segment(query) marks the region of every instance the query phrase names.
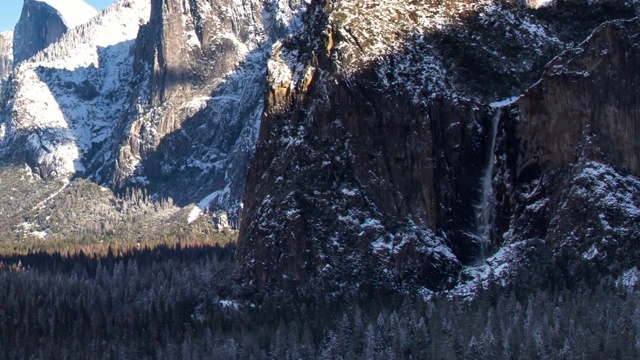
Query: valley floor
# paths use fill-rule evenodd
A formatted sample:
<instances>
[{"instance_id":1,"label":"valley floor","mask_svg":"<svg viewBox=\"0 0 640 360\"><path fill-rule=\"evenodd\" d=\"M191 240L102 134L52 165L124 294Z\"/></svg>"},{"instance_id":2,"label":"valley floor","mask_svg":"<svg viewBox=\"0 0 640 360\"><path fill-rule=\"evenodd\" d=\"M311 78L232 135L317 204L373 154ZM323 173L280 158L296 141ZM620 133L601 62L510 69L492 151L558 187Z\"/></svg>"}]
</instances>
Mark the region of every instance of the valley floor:
<instances>
[{"instance_id":1,"label":"valley floor","mask_svg":"<svg viewBox=\"0 0 640 360\"><path fill-rule=\"evenodd\" d=\"M123 251L117 254L110 250L104 255L64 255L43 252L0 257L0 358L9 359L412 359L631 359L640 357L640 298L636 290L611 283L550 284L549 288L532 290L523 285L506 288L490 281L472 297L436 293L429 297L379 290L353 289L350 295L339 295L319 286L313 291L302 293L293 289L273 290L259 289L245 282L233 262L234 244L224 246L159 246L153 249Z\"/></svg>"}]
</instances>

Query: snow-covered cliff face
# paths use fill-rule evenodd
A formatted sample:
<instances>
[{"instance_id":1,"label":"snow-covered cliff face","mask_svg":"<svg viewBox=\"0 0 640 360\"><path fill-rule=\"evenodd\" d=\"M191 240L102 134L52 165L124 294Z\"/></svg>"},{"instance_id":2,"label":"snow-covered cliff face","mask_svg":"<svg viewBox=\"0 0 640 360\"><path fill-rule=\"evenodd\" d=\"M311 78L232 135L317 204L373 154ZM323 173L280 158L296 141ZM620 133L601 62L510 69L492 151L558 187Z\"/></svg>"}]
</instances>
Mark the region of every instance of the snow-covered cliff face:
<instances>
[{"instance_id":1,"label":"snow-covered cliff face","mask_svg":"<svg viewBox=\"0 0 640 360\"><path fill-rule=\"evenodd\" d=\"M320 4L307 19L309 27L305 33L275 45L268 65L268 97L255 155L247 180L238 256L254 279L266 282L285 283L321 278L332 284L351 281L403 287L419 284L435 290L455 285L461 266L483 263L489 252L502 245L512 227L501 209L523 206L521 200L504 194L514 187L514 178L500 172L500 181L495 177L508 154L519 154L526 144L550 143L546 137L526 136L515 143L504 137L505 128L517 126L508 109L503 108L540 79L546 63L564 50L579 44L596 26L609 19L634 17L633 8L628 4L607 2L563 2L535 10L521 2L489 0L409 3L402 1L370 2L342 1ZM538 235L525 231L513 234L520 240ZM525 216L523 221L537 222L536 217Z\"/></svg>"},{"instance_id":2,"label":"snow-covered cliff face","mask_svg":"<svg viewBox=\"0 0 640 360\"><path fill-rule=\"evenodd\" d=\"M88 20L69 21L69 8L52 1L27 1L19 27L21 35L15 46L24 50L21 44L40 40L40 35L25 30L39 21L33 19L36 10L55 19L65 34L34 54L23 55L9 84L4 88L1 137L3 154L6 159L25 161L42 179L88 178L117 190L128 186L143 187L160 198L171 197L178 205L198 204L189 219L193 220L205 209L229 211L230 223L235 224L239 203L243 193L247 166L252 155L263 108L266 64L272 42L298 30L306 7L305 2L253 1L240 4L234 2L121 0Z\"/></svg>"},{"instance_id":3,"label":"snow-covered cliff face","mask_svg":"<svg viewBox=\"0 0 640 360\"><path fill-rule=\"evenodd\" d=\"M114 185L142 184L181 203L197 200L202 209L209 207L231 211L232 223L237 219L237 208L244 191L244 181L249 160L252 156L260 118L262 113L266 63L270 45L276 38L295 31L298 26L297 16L305 11L305 5L299 1L281 2L250 1L242 3L226 1L213 3L206 1L165 1L153 0L151 8L151 21L141 29L135 51L136 59L137 96L129 101L136 107L131 122L127 125L125 146L118 149Z\"/></svg>"},{"instance_id":4,"label":"snow-covered cliff face","mask_svg":"<svg viewBox=\"0 0 640 360\"><path fill-rule=\"evenodd\" d=\"M18 63L29 58L49 45L57 41L70 29L76 26L84 23L97 14L95 9L81 0L25 0L20 19L15 28L14 35L14 63Z\"/></svg>"},{"instance_id":5,"label":"snow-covered cliff face","mask_svg":"<svg viewBox=\"0 0 640 360\"><path fill-rule=\"evenodd\" d=\"M12 69L13 65L13 33L14 32L10 31L0 33L0 82L4 81L8 76Z\"/></svg>"},{"instance_id":6,"label":"snow-covered cliff face","mask_svg":"<svg viewBox=\"0 0 640 360\"><path fill-rule=\"evenodd\" d=\"M502 193L503 217L511 220L502 224L506 243L513 243L524 239L538 237L553 250L555 261L570 281L602 275L620 276L623 271L639 266L637 241L639 234L640 203L637 195L640 191L640 143L638 135L640 128L640 91L636 85L640 82L640 49L640 19L608 22L597 28L584 43L560 55L548 64L541 80L509 108L502 143L502 170L496 178L498 184L506 184ZM509 150L508 142L515 147Z\"/></svg>"},{"instance_id":7,"label":"snow-covered cliff face","mask_svg":"<svg viewBox=\"0 0 640 360\"><path fill-rule=\"evenodd\" d=\"M146 1L130 1L122 0L111 6L89 21L70 30L58 40L28 59L19 63L9 85L5 89L6 104L2 116L2 149L6 156L25 160L42 178L64 178L75 174L82 175L86 168L87 155L96 151L105 140L118 135L113 132L115 126L127 108L126 100L133 71L131 50L134 44L139 24L148 21L149 5ZM13 44L18 48L21 41L29 41L23 38ZM25 7L32 6L26 1Z\"/></svg>"}]
</instances>

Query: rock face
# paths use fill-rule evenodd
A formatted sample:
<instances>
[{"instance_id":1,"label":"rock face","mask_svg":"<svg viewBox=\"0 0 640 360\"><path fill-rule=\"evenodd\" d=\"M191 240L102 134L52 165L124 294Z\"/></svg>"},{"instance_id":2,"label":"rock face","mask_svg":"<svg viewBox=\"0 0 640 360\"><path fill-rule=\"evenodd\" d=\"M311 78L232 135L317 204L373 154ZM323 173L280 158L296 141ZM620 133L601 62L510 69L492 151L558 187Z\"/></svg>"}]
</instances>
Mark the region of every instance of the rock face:
<instances>
[{"instance_id":1,"label":"rock face","mask_svg":"<svg viewBox=\"0 0 640 360\"><path fill-rule=\"evenodd\" d=\"M152 198L182 207L196 204L190 211L171 210L178 222L191 221L209 209L220 227L241 224L237 257L253 280L269 284L310 284L330 291L371 286L437 290L454 287L463 268L482 264L495 250L516 244L543 244L549 259L568 276L609 271L614 275L636 264L624 254L635 254L640 186L637 134L638 102L637 20L605 22L634 17L632 2L566 0L532 10L536 2L504 0L460 1L294 1L120 0L91 19L69 15L74 2L28 0L16 30L17 65L0 98L0 150L3 159L26 164L42 179L88 179L117 191L140 186Z\"/></svg>"},{"instance_id":2,"label":"rock face","mask_svg":"<svg viewBox=\"0 0 640 360\"><path fill-rule=\"evenodd\" d=\"M299 1L285 4L250 2L241 5L230 2L218 2L213 5L206 1L169 1L153 0L151 8L151 21L141 29L136 46L136 76L145 79L138 85L139 93L130 101L137 103L133 121L127 125L125 146L119 149L113 181L114 186L119 187L134 184L143 184L153 191L168 196L185 205L196 200L202 209L229 210L232 223L236 223L238 206L244 192L244 183L249 160L252 156L263 105L265 82L266 55L274 36L283 36L297 28L296 15L305 9Z\"/></svg>"},{"instance_id":3,"label":"rock face","mask_svg":"<svg viewBox=\"0 0 640 360\"><path fill-rule=\"evenodd\" d=\"M332 285L346 282L383 284L400 287L420 285L439 290L453 285L462 266L482 262L490 250L507 243L544 233L550 217L520 214L530 211L518 183L539 175L535 162L576 160L566 151L559 155L554 145L578 149L564 133L553 141L541 134L572 128L557 111L569 111L561 96L552 97L559 103L555 114L540 113L538 104L524 105L527 98L535 99L535 87L521 102L522 114L539 113L540 124L525 127L515 119L516 108L500 108L507 103L494 101L520 94L541 77L546 62L587 35L596 26L609 18L634 16L631 7L579 4L589 17L566 18L573 4L563 4L531 12L510 2L457 2L453 4L409 4L393 1L363 7L345 0L336 4L320 4L306 20L310 31L274 46L269 63L267 103L254 159L249 172L242 216L238 257L254 280L271 283L305 282L311 279L328 279ZM508 44L496 33L510 34ZM570 106L579 109L585 101Z\"/></svg>"},{"instance_id":4,"label":"rock face","mask_svg":"<svg viewBox=\"0 0 640 360\"><path fill-rule=\"evenodd\" d=\"M624 22L609 22L600 27L581 45L562 54L548 65L541 82L529 90L517 103L521 111L521 124L518 128L518 138L523 139L518 164L518 175L533 167L542 170L567 166L584 155L591 159L607 163L614 167L640 177L639 119L640 103L637 87L639 70L636 61L639 55L638 44L638 21L632 20Z\"/></svg>"},{"instance_id":5,"label":"rock face","mask_svg":"<svg viewBox=\"0 0 640 360\"><path fill-rule=\"evenodd\" d=\"M555 260L570 281L593 278L599 274L620 276L622 271L639 266L636 240L639 232L640 203L637 196L640 191L639 142L640 116L640 70L637 65L640 60L640 24L637 19L607 22L594 31L585 42L559 56L548 65L540 82L527 91L510 109L511 117L505 117L504 136L500 152L504 152L502 172L496 177L508 190L499 195L503 212L499 217L510 220L499 224L498 232L505 232L507 243L534 237L542 238L553 251Z\"/></svg>"},{"instance_id":6,"label":"rock face","mask_svg":"<svg viewBox=\"0 0 640 360\"><path fill-rule=\"evenodd\" d=\"M290 1L285 4L278 1L212 4L208 1L170 1L120 0L86 22L76 24L66 16L57 16L68 28L63 36L20 63L12 80L3 90L2 133L2 150L5 158L25 162L43 179L89 178L118 192L130 187L143 187L157 198L170 198L182 207L196 203L202 212L207 209L228 211L229 223L236 224L239 203L243 193L247 166L253 151L263 105L267 56L273 42L297 29L306 6L304 2ZM68 9L56 1L26 1L21 29L42 21L33 19L36 10L47 16L53 14L64 15ZM20 42L37 43L40 35L21 30Z\"/></svg>"},{"instance_id":7,"label":"rock face","mask_svg":"<svg viewBox=\"0 0 640 360\"><path fill-rule=\"evenodd\" d=\"M8 75L11 71L13 66L13 32L9 31L0 33L0 81L3 81Z\"/></svg>"},{"instance_id":8,"label":"rock face","mask_svg":"<svg viewBox=\"0 0 640 360\"><path fill-rule=\"evenodd\" d=\"M51 44L59 40L70 28L85 22L97 14L96 10L81 0L25 0L20 19L15 28L14 33L14 41L13 48L14 56L13 60L15 65L31 57Z\"/></svg>"},{"instance_id":9,"label":"rock face","mask_svg":"<svg viewBox=\"0 0 640 360\"><path fill-rule=\"evenodd\" d=\"M1 135L4 158L27 162L41 178L50 179L84 175L92 155L99 153L103 145L119 136L114 130L117 124L126 113L126 101L133 72L130 48L137 34L139 22L148 20L149 6L145 1L123 1L116 3L87 23L73 27L58 40L16 66L12 82L3 88L5 102L0 113L3 129ZM46 14L52 13L49 5L27 1L22 16L35 16L33 9L47 9ZM27 40L22 34L19 40L17 32L14 47ZM103 157L103 163L110 159Z\"/></svg>"}]
</instances>

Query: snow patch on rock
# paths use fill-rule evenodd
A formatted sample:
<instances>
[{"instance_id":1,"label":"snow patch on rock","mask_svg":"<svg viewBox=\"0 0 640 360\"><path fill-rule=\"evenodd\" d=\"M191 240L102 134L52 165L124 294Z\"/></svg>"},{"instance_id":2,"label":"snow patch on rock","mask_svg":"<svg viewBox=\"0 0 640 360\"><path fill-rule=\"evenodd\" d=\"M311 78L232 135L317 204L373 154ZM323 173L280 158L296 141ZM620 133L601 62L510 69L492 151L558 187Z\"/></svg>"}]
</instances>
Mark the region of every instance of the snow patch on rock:
<instances>
[{"instance_id":1,"label":"snow patch on rock","mask_svg":"<svg viewBox=\"0 0 640 360\"><path fill-rule=\"evenodd\" d=\"M625 271L621 276L617 279L616 284L629 290L635 289L640 282L640 271L635 267Z\"/></svg>"},{"instance_id":2,"label":"snow patch on rock","mask_svg":"<svg viewBox=\"0 0 640 360\"><path fill-rule=\"evenodd\" d=\"M204 198L197 204L194 206L189 214L187 221L191 223L198 219L203 213L207 211L212 203L224 203L228 198L230 194L230 190L229 186L228 186L220 190L215 191Z\"/></svg>"},{"instance_id":3,"label":"snow patch on rock","mask_svg":"<svg viewBox=\"0 0 640 360\"><path fill-rule=\"evenodd\" d=\"M451 297L467 298L471 299L477 295L479 289L485 289L489 287L491 282L502 287L509 285L514 274L514 269L518 268L519 255L522 250L527 244L528 240L522 240L503 247L497 252L486 260L483 265L477 266L465 267L460 274L459 278L458 285L446 293Z\"/></svg>"}]
</instances>

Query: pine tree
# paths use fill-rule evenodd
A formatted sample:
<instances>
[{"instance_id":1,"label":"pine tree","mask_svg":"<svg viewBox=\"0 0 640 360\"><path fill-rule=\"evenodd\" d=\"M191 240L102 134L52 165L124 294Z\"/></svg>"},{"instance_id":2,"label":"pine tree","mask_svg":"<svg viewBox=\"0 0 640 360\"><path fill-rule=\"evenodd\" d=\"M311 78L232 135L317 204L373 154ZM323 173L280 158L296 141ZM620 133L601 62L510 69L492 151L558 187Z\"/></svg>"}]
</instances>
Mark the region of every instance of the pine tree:
<instances>
[{"instance_id":1,"label":"pine tree","mask_svg":"<svg viewBox=\"0 0 640 360\"><path fill-rule=\"evenodd\" d=\"M312 333L309 325L306 321L303 325L303 329L301 339L301 348L300 352L303 359L310 359L315 358L315 348Z\"/></svg>"},{"instance_id":2,"label":"pine tree","mask_svg":"<svg viewBox=\"0 0 640 360\"><path fill-rule=\"evenodd\" d=\"M427 358L427 355L430 343L430 340L427 327L425 323L424 317L420 317L416 325L413 327L412 332L411 340L409 347L415 355L413 357L421 359Z\"/></svg>"},{"instance_id":3,"label":"pine tree","mask_svg":"<svg viewBox=\"0 0 640 360\"><path fill-rule=\"evenodd\" d=\"M477 341L476 337L472 336L466 348L465 354L464 358L467 360L474 360L481 359L483 355L483 350L479 341Z\"/></svg>"},{"instance_id":4,"label":"pine tree","mask_svg":"<svg viewBox=\"0 0 640 360\"><path fill-rule=\"evenodd\" d=\"M276 330L275 335L273 338L271 347L274 357L280 359L286 359L286 355L288 346L287 329L283 319L281 318L279 321L278 326Z\"/></svg>"},{"instance_id":5,"label":"pine tree","mask_svg":"<svg viewBox=\"0 0 640 360\"><path fill-rule=\"evenodd\" d=\"M560 360L573 360L574 358L572 349L568 339L565 339L564 345L563 346L560 350L556 358Z\"/></svg>"},{"instance_id":6,"label":"pine tree","mask_svg":"<svg viewBox=\"0 0 640 360\"><path fill-rule=\"evenodd\" d=\"M342 359L342 355L339 348L339 342L336 334L331 330L329 330L323 342L323 347L320 356L320 360L338 360Z\"/></svg>"},{"instance_id":7,"label":"pine tree","mask_svg":"<svg viewBox=\"0 0 640 360\"><path fill-rule=\"evenodd\" d=\"M372 324L369 324L366 331L365 336L365 344L363 354L364 352L364 359L377 359L376 352L376 339L375 330Z\"/></svg>"}]
</instances>

